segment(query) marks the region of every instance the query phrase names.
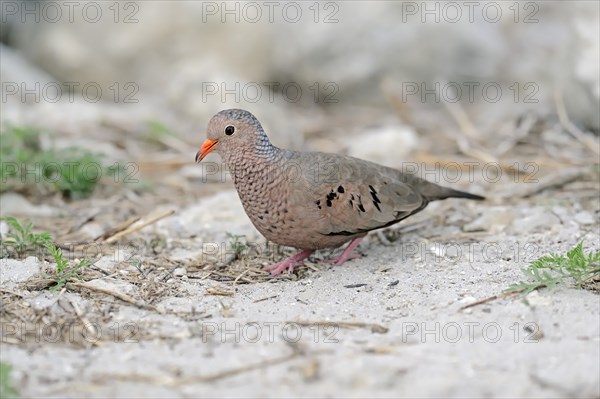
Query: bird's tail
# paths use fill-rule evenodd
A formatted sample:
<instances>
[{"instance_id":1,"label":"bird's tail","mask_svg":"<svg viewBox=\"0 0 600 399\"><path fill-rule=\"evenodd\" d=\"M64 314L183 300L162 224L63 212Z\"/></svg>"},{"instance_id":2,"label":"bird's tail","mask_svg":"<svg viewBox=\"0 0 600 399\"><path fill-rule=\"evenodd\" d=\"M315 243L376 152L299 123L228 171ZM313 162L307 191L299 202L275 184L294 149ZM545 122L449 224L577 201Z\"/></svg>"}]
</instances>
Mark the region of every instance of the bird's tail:
<instances>
[{"instance_id":1,"label":"bird's tail","mask_svg":"<svg viewBox=\"0 0 600 399\"><path fill-rule=\"evenodd\" d=\"M430 199L435 200L442 200L448 198L462 198L474 200L485 200L486 198L482 196L448 188L445 188L444 190L438 193L435 197Z\"/></svg>"},{"instance_id":2,"label":"bird's tail","mask_svg":"<svg viewBox=\"0 0 600 399\"><path fill-rule=\"evenodd\" d=\"M410 174L400 174L403 181L412 186L429 201L442 200L448 198L462 198L474 200L485 200L485 197L465 192L442 186Z\"/></svg>"}]
</instances>

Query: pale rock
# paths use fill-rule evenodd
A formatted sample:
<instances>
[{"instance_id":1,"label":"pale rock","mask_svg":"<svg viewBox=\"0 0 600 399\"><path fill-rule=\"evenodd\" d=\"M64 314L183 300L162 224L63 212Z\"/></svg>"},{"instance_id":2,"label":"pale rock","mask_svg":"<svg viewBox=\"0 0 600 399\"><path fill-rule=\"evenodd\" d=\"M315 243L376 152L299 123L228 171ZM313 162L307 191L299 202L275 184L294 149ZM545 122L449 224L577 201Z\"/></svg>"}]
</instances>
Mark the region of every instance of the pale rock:
<instances>
[{"instance_id":1,"label":"pale rock","mask_svg":"<svg viewBox=\"0 0 600 399\"><path fill-rule=\"evenodd\" d=\"M411 128L400 125L388 125L366 130L348 140L349 144L348 155L382 164L386 166L395 167L401 166L402 161L418 146L418 138L415 132Z\"/></svg>"},{"instance_id":2,"label":"pale rock","mask_svg":"<svg viewBox=\"0 0 600 399\"><path fill-rule=\"evenodd\" d=\"M183 267L178 267L180 268L175 268L172 273L174 277L181 277L186 275L187 273L186 269Z\"/></svg>"},{"instance_id":3,"label":"pale rock","mask_svg":"<svg viewBox=\"0 0 600 399\"><path fill-rule=\"evenodd\" d=\"M58 208L43 204L37 205L32 204L28 199L21 195L13 192L6 192L0 196L0 208L3 216L9 215L13 216L20 215L26 215L30 217L38 216L43 217L52 217L59 216L63 211Z\"/></svg>"},{"instance_id":4,"label":"pale rock","mask_svg":"<svg viewBox=\"0 0 600 399\"><path fill-rule=\"evenodd\" d=\"M553 226L561 223L557 216L547 209L542 207L533 207L522 210L522 215L516 217L515 221L511 224L511 231L520 233L541 231L549 229Z\"/></svg>"},{"instance_id":5,"label":"pale rock","mask_svg":"<svg viewBox=\"0 0 600 399\"><path fill-rule=\"evenodd\" d=\"M30 256L24 260L8 259L0 259L0 286L13 286L19 283L21 283L40 272L40 261L35 257Z\"/></svg>"},{"instance_id":6,"label":"pale rock","mask_svg":"<svg viewBox=\"0 0 600 399\"><path fill-rule=\"evenodd\" d=\"M107 289L111 291L117 292L121 294L130 295L135 294L136 290L135 286L125 281L105 278L106 279L98 279L92 280L86 283L88 285L100 288Z\"/></svg>"},{"instance_id":7,"label":"pale rock","mask_svg":"<svg viewBox=\"0 0 600 399\"><path fill-rule=\"evenodd\" d=\"M0 221L0 236L3 240L4 239L6 238L9 231L9 227L7 223L4 221Z\"/></svg>"},{"instance_id":8,"label":"pale rock","mask_svg":"<svg viewBox=\"0 0 600 399\"><path fill-rule=\"evenodd\" d=\"M514 218L514 211L508 207L499 206L497 207L487 207L478 218L463 226L463 231L467 232L486 231L493 233L498 233L504 230L506 226L513 222Z\"/></svg>"},{"instance_id":9,"label":"pale rock","mask_svg":"<svg viewBox=\"0 0 600 399\"><path fill-rule=\"evenodd\" d=\"M548 306L552 304L552 299L549 297L541 296L537 290L530 292L526 297L526 300L531 306L536 307Z\"/></svg>"},{"instance_id":10,"label":"pale rock","mask_svg":"<svg viewBox=\"0 0 600 399\"><path fill-rule=\"evenodd\" d=\"M577 213L574 217L575 221L580 224L585 225L590 225L596 223L596 221L591 213L587 211L582 211Z\"/></svg>"}]
</instances>

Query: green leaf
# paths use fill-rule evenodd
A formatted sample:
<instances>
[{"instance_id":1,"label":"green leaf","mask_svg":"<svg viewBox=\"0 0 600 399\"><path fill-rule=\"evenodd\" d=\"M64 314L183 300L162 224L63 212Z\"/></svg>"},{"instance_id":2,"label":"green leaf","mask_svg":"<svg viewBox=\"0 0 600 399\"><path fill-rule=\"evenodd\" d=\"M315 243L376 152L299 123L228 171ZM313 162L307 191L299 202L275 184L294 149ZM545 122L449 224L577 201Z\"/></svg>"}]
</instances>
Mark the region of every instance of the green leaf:
<instances>
[{"instance_id":1,"label":"green leaf","mask_svg":"<svg viewBox=\"0 0 600 399\"><path fill-rule=\"evenodd\" d=\"M10 380L10 374L13 368L8 364L0 361L0 398L4 399L5 398L19 398L19 393L13 387Z\"/></svg>"}]
</instances>

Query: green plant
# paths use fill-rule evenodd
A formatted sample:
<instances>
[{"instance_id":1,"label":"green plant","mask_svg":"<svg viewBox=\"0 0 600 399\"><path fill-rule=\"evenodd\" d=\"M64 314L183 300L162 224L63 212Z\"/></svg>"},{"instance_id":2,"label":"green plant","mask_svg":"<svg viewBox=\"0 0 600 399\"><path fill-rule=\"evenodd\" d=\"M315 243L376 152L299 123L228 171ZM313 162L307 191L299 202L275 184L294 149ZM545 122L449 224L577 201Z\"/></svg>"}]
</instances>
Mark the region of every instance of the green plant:
<instances>
[{"instance_id":1,"label":"green plant","mask_svg":"<svg viewBox=\"0 0 600 399\"><path fill-rule=\"evenodd\" d=\"M226 236L229 240L229 246L233 249L235 258L239 258L248 247L247 241L244 235L238 235L226 232ZM240 241L243 237L244 242Z\"/></svg>"},{"instance_id":2,"label":"green plant","mask_svg":"<svg viewBox=\"0 0 600 399\"><path fill-rule=\"evenodd\" d=\"M60 289L70 280L74 278L79 278L81 269L86 267L92 264L92 260L84 259L74 266L69 266L69 261L65 258L61 249L53 244L53 240L51 234L47 232L37 233L32 232L33 225L31 222L25 225L21 224L16 218L9 216L0 218L8 223L12 230L7 233L8 239L2 241L2 251L8 251L8 247L12 246L19 257L32 250L47 249L57 265L56 272L45 277L55 282L51 289Z\"/></svg>"},{"instance_id":3,"label":"green plant","mask_svg":"<svg viewBox=\"0 0 600 399\"><path fill-rule=\"evenodd\" d=\"M552 254L541 257L530 264L523 272L531 281L521 281L510 286L507 290L509 292L520 292L527 294L534 290L545 287L550 288L560 283L573 283L576 287L580 288L585 284L589 282L600 278L600 251L593 251L586 254L583 249L583 244L581 241L576 247L569 251L564 255Z\"/></svg>"},{"instance_id":4,"label":"green plant","mask_svg":"<svg viewBox=\"0 0 600 399\"><path fill-rule=\"evenodd\" d=\"M173 134L170 128L168 127L162 122L158 120L148 120L149 134L149 139L157 141L161 137L168 135L172 135Z\"/></svg>"},{"instance_id":5,"label":"green plant","mask_svg":"<svg viewBox=\"0 0 600 399\"><path fill-rule=\"evenodd\" d=\"M91 260L85 259L82 260L76 265L70 268L68 260L64 259L63 253L61 249L55 246L49 241L46 246L53 258L57 266L55 274L45 276L56 283L56 284L51 287L52 290L58 290L65 286L69 280L80 277L79 271L84 268L92 264Z\"/></svg>"},{"instance_id":6,"label":"green plant","mask_svg":"<svg viewBox=\"0 0 600 399\"><path fill-rule=\"evenodd\" d=\"M0 398L18 398L19 394L16 389L12 385L10 379L10 374L12 370L12 366L4 362L0 362Z\"/></svg>"},{"instance_id":7,"label":"green plant","mask_svg":"<svg viewBox=\"0 0 600 399\"><path fill-rule=\"evenodd\" d=\"M34 189L49 188L57 191L67 198L79 199L89 196L103 176L114 176L119 170L113 166L108 167L102 163L102 156L77 147L71 147L62 149L50 148L43 150L40 139L41 133L33 129L13 126L9 126L3 129L0 150L2 161L0 163L0 191L24 189Z\"/></svg>"},{"instance_id":8,"label":"green plant","mask_svg":"<svg viewBox=\"0 0 600 399\"><path fill-rule=\"evenodd\" d=\"M36 251L42 248L46 247L47 243L51 242L52 238L49 232L37 233L32 232L33 225L31 222L24 225L19 222L15 217L7 216L0 219L6 221L11 230L7 234L7 239L2 240L2 248L7 250L7 247L12 246L20 259L28 251Z\"/></svg>"}]
</instances>

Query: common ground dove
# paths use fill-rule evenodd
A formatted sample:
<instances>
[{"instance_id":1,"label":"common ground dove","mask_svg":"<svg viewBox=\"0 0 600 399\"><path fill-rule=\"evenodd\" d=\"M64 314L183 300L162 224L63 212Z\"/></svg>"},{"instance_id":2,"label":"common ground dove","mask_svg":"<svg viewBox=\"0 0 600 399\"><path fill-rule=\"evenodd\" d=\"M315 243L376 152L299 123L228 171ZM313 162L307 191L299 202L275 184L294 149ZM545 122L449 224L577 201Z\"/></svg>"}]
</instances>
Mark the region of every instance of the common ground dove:
<instances>
[{"instance_id":1,"label":"common ground dove","mask_svg":"<svg viewBox=\"0 0 600 399\"><path fill-rule=\"evenodd\" d=\"M453 197L480 200L485 199L480 196L440 186L413 175L370 162L344 155L316 152L303 152L280 149L272 145L260 123L250 112L239 109L229 109L217 113L208 124L207 138L196 155L196 162L201 161L210 152L218 153L230 170L237 191L247 215L259 232L272 242L301 249L299 253L277 263L264 267L275 275L286 269L291 270L318 249L337 247L351 241L341 255L327 261L337 265L359 256L354 250L361 240L370 231L392 225L424 209L430 201Z\"/></svg>"}]
</instances>

